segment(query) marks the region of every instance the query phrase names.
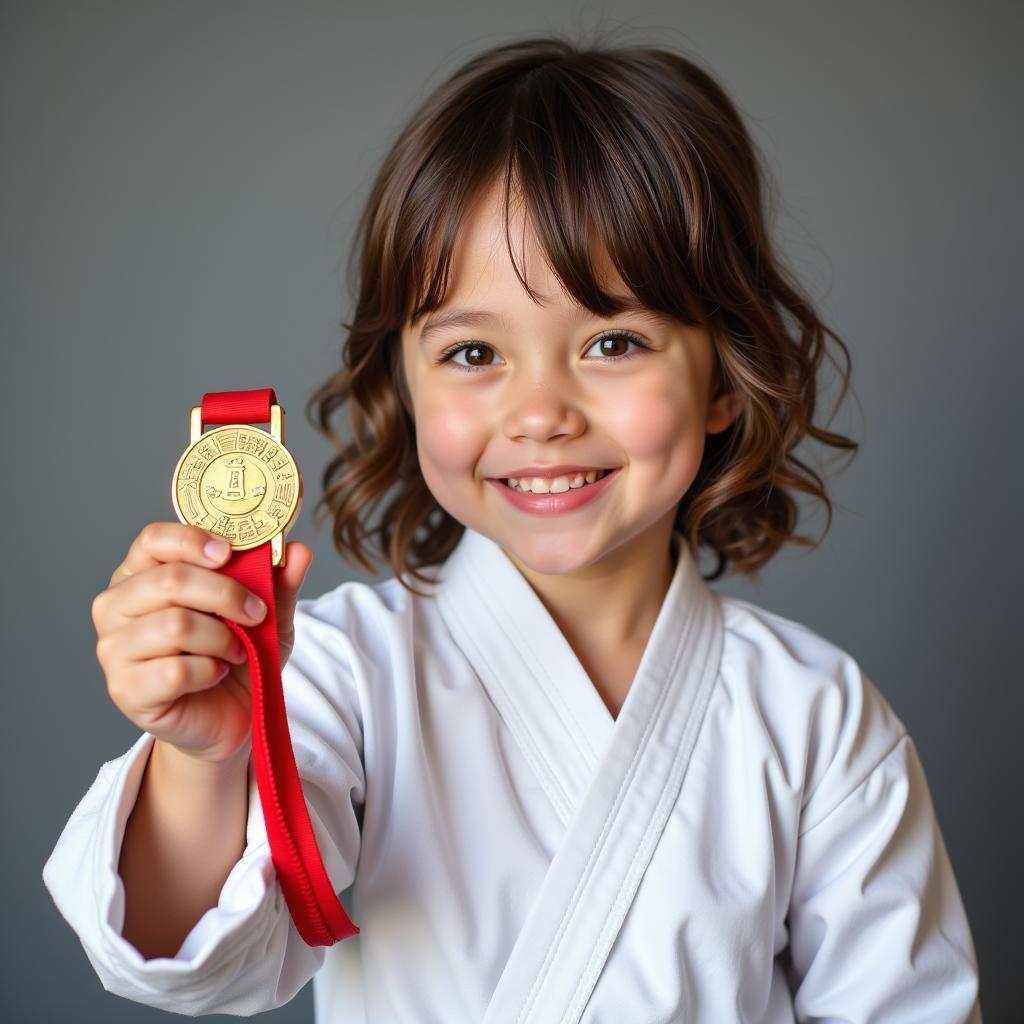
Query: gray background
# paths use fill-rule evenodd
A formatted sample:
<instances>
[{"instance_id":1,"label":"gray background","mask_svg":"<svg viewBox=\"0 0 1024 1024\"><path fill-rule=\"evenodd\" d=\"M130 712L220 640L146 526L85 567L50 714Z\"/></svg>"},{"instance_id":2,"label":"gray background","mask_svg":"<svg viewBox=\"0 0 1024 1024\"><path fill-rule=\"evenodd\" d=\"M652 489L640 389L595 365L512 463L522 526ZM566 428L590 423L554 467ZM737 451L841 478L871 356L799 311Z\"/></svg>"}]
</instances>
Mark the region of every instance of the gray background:
<instances>
[{"instance_id":1,"label":"gray background","mask_svg":"<svg viewBox=\"0 0 1024 1024\"><path fill-rule=\"evenodd\" d=\"M316 551L304 597L361 575L334 555L326 529L312 529L311 511L330 449L303 418L307 395L335 367L351 302L343 277L352 227L381 156L422 94L478 49L518 36L628 22L619 41L665 43L705 63L733 96L768 160L782 199L774 236L831 325L853 350L855 394L832 425L862 441L861 453L831 486L838 505L830 534L815 552L792 548L769 565L759 586L734 578L714 586L803 622L855 654L915 737L977 943L986 1021L1021 1020L1021 934L1020 674L1013 651L1020 632L1020 380L1020 81L1010 64L1022 38L1019 3L670 3L446 2L424 4L204 3L4 3L0 9L0 215L6 552L4 578L4 937L2 1013L7 1021L146 1021L160 1014L105 993L41 883L40 870L70 813L103 762L125 751L138 733L109 701L95 656L90 605L144 522L171 518L169 476L187 440L187 412L203 391L273 385L288 412L288 440L306 476L306 503L294 534ZM274 1019L312 1021L312 985ZM820 508L801 531L817 537L825 523Z\"/></svg>"}]
</instances>

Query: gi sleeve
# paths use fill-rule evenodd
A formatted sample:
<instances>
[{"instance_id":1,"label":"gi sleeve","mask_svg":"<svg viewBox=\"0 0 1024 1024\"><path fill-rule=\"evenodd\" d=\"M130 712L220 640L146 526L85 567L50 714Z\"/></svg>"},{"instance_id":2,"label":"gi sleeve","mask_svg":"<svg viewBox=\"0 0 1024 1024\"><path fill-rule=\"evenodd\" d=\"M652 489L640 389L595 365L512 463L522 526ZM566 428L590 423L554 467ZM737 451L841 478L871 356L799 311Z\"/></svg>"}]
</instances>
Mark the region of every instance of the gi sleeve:
<instances>
[{"instance_id":1,"label":"gi sleeve","mask_svg":"<svg viewBox=\"0 0 1024 1024\"><path fill-rule=\"evenodd\" d=\"M843 723L831 747L829 763L803 809L788 916L791 960L790 981L797 1020L854 1024L919 1021L940 1024L981 1024L977 964L969 925L915 744L880 694L851 661L845 683Z\"/></svg>"},{"instance_id":2,"label":"gi sleeve","mask_svg":"<svg viewBox=\"0 0 1024 1024\"><path fill-rule=\"evenodd\" d=\"M175 1013L193 1016L216 1013L250 1015L279 1007L291 1000L324 962L326 948L307 946L292 922L272 861L255 776L250 766L246 847L225 880L216 903L197 920L175 956L146 960L122 935L125 911L125 888L117 871L122 841L155 737L144 732L126 753L104 764L67 822L43 870L43 880L61 914L76 933L104 988L115 995ZM329 878L339 894L353 882L358 858L365 785L362 757L362 719L349 642L337 627L317 618L310 599L299 601L295 614L295 645L281 676L295 758L312 825Z\"/></svg>"}]
</instances>

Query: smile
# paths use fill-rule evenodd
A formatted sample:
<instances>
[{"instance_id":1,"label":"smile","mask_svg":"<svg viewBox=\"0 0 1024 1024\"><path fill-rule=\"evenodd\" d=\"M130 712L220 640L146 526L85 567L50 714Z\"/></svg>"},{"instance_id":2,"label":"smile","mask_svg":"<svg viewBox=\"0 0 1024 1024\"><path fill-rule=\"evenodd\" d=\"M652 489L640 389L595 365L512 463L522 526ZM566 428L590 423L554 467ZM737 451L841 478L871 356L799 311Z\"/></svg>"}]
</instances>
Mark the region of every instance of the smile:
<instances>
[{"instance_id":1,"label":"smile","mask_svg":"<svg viewBox=\"0 0 1024 1024\"><path fill-rule=\"evenodd\" d=\"M563 493L568 490L582 487L592 484L606 475L610 471L602 469L558 476L551 478L509 478L504 481L508 486L516 490L529 493Z\"/></svg>"},{"instance_id":2,"label":"smile","mask_svg":"<svg viewBox=\"0 0 1024 1024\"><path fill-rule=\"evenodd\" d=\"M566 514L590 505L604 493L618 476L621 466L610 470L594 471L547 479L533 478L522 482L529 484L548 485L557 489L545 491L524 490L519 486L511 486L506 480L491 478L486 481L496 488L512 506L518 510L534 515Z\"/></svg>"}]
</instances>

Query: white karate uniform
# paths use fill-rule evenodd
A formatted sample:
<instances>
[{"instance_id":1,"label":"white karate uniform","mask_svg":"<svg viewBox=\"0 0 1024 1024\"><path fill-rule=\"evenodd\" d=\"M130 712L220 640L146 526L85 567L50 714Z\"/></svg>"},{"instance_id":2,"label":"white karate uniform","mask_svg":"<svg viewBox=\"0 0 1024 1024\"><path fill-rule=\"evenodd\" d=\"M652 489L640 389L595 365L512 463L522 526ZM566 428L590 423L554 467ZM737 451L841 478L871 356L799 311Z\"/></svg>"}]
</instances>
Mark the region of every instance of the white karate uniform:
<instances>
[{"instance_id":1,"label":"white karate uniform","mask_svg":"<svg viewBox=\"0 0 1024 1024\"><path fill-rule=\"evenodd\" d=\"M104 764L72 815L43 870L44 881L108 992L180 1014L253 1014L286 1004L312 976L317 1024L576 1024L791 1024L796 1021L980 1023L977 964L970 929L915 745L887 702L848 654L802 625L708 587L679 533L674 576L622 709L614 719L543 603L496 542L468 528L446 564L424 570L440 579L432 598L413 597L393 578L373 585L351 580L296 607L296 642L282 678L296 759L326 871L362 934L328 947L308 947L292 924L272 863L254 776L250 773L247 845L212 907L197 921L175 957L146 960L121 935L126 894L117 870L122 837L154 739L145 732L125 754Z\"/></svg>"}]
</instances>

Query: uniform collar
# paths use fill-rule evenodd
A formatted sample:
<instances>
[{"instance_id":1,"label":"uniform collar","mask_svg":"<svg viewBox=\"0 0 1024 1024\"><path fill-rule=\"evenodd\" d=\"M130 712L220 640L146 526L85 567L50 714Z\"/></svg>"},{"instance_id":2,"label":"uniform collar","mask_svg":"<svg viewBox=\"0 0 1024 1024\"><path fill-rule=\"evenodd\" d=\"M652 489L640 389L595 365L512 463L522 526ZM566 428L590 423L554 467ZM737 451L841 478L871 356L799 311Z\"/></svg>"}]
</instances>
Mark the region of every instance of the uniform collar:
<instances>
[{"instance_id":1,"label":"uniform collar","mask_svg":"<svg viewBox=\"0 0 1024 1024\"><path fill-rule=\"evenodd\" d=\"M537 772L560 816L567 821L592 780L600 760L616 732L636 728L638 719L653 720L660 696L671 676L690 661L710 658L709 644L721 644L721 613L717 596L706 584L680 530L673 533L678 557L675 570L629 691L616 719L612 717L562 631L524 576L495 541L468 527L439 571L438 607L455 641L472 664L498 710Z\"/></svg>"}]
</instances>

